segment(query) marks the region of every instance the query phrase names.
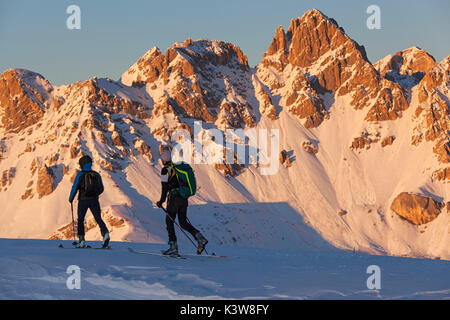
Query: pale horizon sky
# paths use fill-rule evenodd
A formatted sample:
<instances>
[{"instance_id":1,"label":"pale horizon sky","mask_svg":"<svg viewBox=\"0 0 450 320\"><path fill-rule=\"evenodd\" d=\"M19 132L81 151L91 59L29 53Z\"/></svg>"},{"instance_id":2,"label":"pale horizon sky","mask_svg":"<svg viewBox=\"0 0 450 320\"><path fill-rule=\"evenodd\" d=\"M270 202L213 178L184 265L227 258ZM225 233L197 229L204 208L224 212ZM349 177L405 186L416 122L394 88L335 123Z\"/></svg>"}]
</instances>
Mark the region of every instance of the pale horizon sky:
<instances>
[{"instance_id":1,"label":"pale horizon sky","mask_svg":"<svg viewBox=\"0 0 450 320\"><path fill-rule=\"evenodd\" d=\"M248 58L250 67L256 66L269 46L277 27L281 25L287 30L291 19L300 17L308 10L316 8L329 17L335 19L350 37L365 47L369 60L373 63L389 54L414 46L424 49L438 61L450 54L450 20L448 16L450 9L450 0L413 1L385 1L352 0L344 1L318 0L312 1L288 0L271 1L267 0L226 1L198 0L188 2L179 0L165 1L67 0L1 0L0 5L0 72L13 68L22 68L40 73L54 85L68 84L95 76L118 80L123 72L153 46L159 47L163 52L175 42L181 42L188 38L196 39L205 38L230 42L240 47ZM67 7L74 4L81 8L81 30L68 30L65 22L69 16L66 12ZM377 4L381 10L381 30L369 30L365 24L370 14L366 13L367 6Z\"/></svg>"}]
</instances>

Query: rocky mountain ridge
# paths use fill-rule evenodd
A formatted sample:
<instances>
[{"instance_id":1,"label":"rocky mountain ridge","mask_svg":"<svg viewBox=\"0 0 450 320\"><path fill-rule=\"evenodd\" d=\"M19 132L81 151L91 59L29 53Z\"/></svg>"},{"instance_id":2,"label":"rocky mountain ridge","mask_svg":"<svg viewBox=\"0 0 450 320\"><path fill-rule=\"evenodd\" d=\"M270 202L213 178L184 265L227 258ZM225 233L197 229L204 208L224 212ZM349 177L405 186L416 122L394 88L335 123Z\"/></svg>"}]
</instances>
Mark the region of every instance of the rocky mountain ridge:
<instances>
[{"instance_id":1,"label":"rocky mountain ridge","mask_svg":"<svg viewBox=\"0 0 450 320\"><path fill-rule=\"evenodd\" d=\"M380 224L396 235L395 226L404 223L388 217L391 212L408 221L407 208L414 206L411 225L436 223L436 232L425 243L442 243L449 237L446 224L450 199L449 78L449 56L438 62L424 50L414 47L398 52L372 64L363 47L350 38L335 20L314 9L291 21L287 31L280 25L261 62L252 69L241 49L228 42L203 39L175 43L163 53L156 47L149 50L116 81L106 78L94 78L68 85L54 86L38 73L20 69L5 70L0 76L0 199L16 199L4 208L9 212L18 212L16 220L11 220L5 210L0 216L4 223L0 235L50 237L58 237L58 230L67 230L67 219L57 215L66 200L65 194L78 168L77 161L82 154L90 154L113 191L107 191L106 208L111 221L116 221L116 237L129 240L136 234L145 234L147 241L156 237L136 213L158 194L159 146L176 143L170 139L174 130L183 129L192 137L195 121L201 120L203 126L200 136L207 137L207 129L218 129L226 138L228 129L276 129L282 131L278 155L274 158L282 164L278 177L259 178L256 170L257 166L233 162L198 168L203 184L199 201L286 201L328 241L339 247L356 247L368 251L380 246L388 253L401 254L403 249L394 250L367 229L369 223ZM11 232L18 222L27 220L29 209L38 200L52 208L52 223L42 222L18 232ZM304 199L300 190L288 190L286 196L267 194L262 187L270 181L281 190L290 182L293 188L314 188L321 183L327 186L318 199L312 190L310 200ZM415 246L415 251L447 255L446 249L424 249L420 243L421 232L411 231L413 235L404 240L406 246ZM320 221L319 208L324 205L329 215L336 215L336 235L324 235L331 225ZM226 197L207 189L211 178L220 179ZM370 239L356 241L352 235L339 232L350 232ZM43 210L39 215L39 221L47 221L49 215ZM376 212L379 217L363 218L369 212ZM136 172L153 177L144 181ZM343 222L353 215L359 217L352 222ZM429 203L433 203L433 214L426 210ZM303 185L296 185L296 179L306 179ZM209 145L220 144L210 138Z\"/></svg>"}]
</instances>

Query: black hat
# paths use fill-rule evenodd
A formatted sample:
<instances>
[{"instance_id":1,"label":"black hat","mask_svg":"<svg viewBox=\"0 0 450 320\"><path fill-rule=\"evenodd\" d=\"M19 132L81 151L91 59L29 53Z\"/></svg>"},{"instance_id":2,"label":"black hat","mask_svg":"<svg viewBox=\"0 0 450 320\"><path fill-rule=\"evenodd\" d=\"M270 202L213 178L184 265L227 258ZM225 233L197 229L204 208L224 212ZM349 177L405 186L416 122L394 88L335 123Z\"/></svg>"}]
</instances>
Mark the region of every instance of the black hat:
<instances>
[{"instance_id":1,"label":"black hat","mask_svg":"<svg viewBox=\"0 0 450 320\"><path fill-rule=\"evenodd\" d=\"M81 157L79 161L80 168L81 167L82 167L88 163L92 163L92 158L90 156L86 155L82 157Z\"/></svg>"}]
</instances>

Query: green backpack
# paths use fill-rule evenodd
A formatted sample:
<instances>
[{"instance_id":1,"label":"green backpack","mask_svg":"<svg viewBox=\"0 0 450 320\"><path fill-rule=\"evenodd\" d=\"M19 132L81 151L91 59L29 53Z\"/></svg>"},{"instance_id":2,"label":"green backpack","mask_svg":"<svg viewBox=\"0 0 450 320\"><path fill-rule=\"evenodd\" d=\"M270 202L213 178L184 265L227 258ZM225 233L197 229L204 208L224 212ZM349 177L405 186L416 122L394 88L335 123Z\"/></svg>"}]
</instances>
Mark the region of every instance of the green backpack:
<instances>
[{"instance_id":1,"label":"green backpack","mask_svg":"<svg viewBox=\"0 0 450 320\"><path fill-rule=\"evenodd\" d=\"M179 163L171 164L171 168L173 169L178 181L179 187L171 192L177 194L186 199L191 196L195 195L197 187L195 175L193 168L189 164L184 162Z\"/></svg>"}]
</instances>

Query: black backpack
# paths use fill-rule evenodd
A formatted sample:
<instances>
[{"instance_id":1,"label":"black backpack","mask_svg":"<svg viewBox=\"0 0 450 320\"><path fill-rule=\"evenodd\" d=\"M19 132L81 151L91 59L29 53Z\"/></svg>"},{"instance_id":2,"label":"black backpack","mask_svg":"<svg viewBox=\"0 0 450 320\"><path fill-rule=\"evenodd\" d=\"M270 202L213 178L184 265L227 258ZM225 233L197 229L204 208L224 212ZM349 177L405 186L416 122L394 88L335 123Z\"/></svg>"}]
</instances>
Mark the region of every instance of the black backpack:
<instances>
[{"instance_id":1,"label":"black backpack","mask_svg":"<svg viewBox=\"0 0 450 320\"><path fill-rule=\"evenodd\" d=\"M79 184L80 190L80 194L86 197L99 197L101 188L100 183L100 178L98 174L96 172L92 171L87 171L89 172L83 172L82 177L81 175Z\"/></svg>"}]
</instances>

